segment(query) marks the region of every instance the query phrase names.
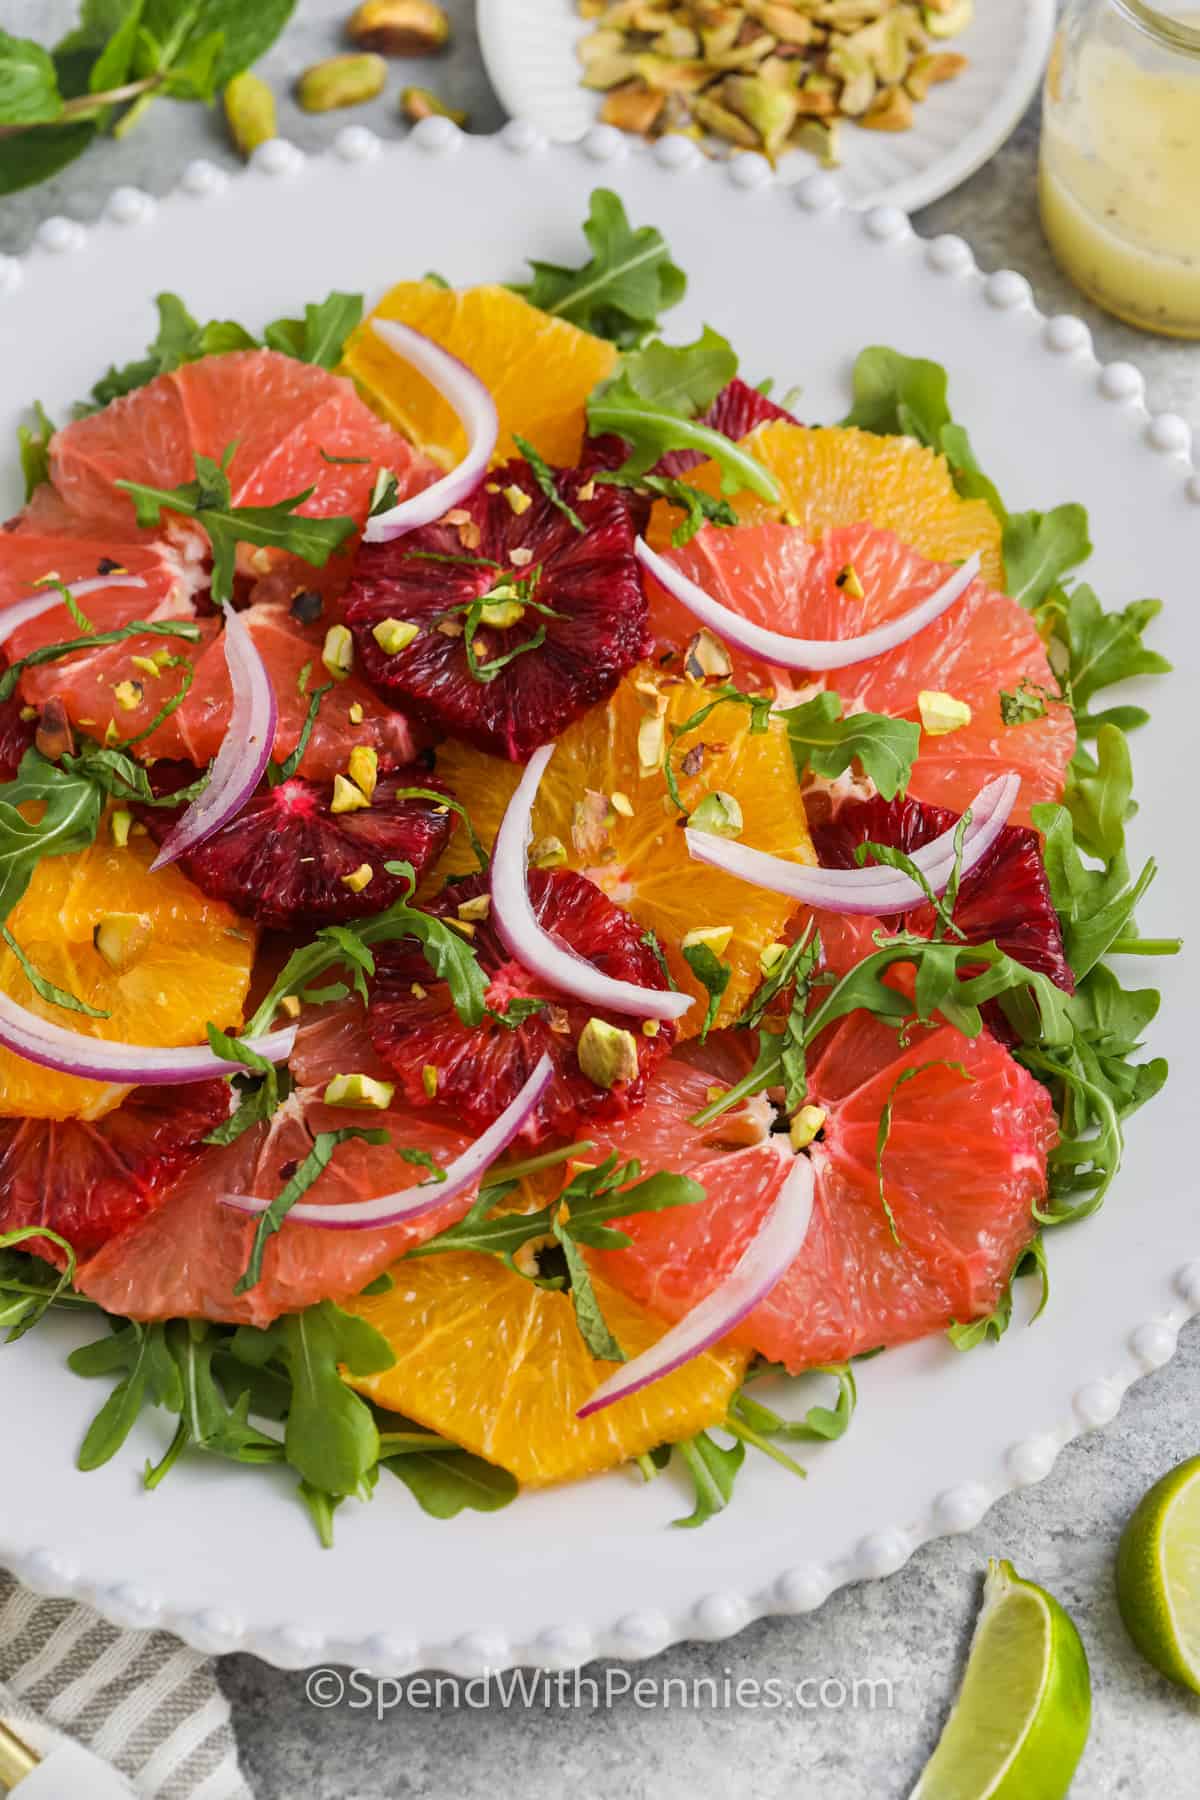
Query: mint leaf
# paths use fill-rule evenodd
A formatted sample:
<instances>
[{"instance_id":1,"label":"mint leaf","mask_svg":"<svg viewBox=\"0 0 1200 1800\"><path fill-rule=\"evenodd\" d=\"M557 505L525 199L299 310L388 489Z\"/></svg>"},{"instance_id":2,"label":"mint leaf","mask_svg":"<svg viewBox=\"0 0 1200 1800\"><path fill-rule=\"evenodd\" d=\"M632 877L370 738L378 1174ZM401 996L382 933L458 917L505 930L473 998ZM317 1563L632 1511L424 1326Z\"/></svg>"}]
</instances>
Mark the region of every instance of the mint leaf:
<instances>
[{"instance_id":1,"label":"mint leaf","mask_svg":"<svg viewBox=\"0 0 1200 1800\"><path fill-rule=\"evenodd\" d=\"M49 53L33 40L16 38L0 29L0 124L19 126L53 122L62 112L62 102L55 65Z\"/></svg>"},{"instance_id":2,"label":"mint leaf","mask_svg":"<svg viewBox=\"0 0 1200 1800\"><path fill-rule=\"evenodd\" d=\"M628 348L641 342L658 321L660 314L682 300L687 280L673 262L662 234L654 227L631 228L621 200L613 191L599 188L592 192L584 234L593 253L588 263L576 269L531 259L532 281L515 287L533 306Z\"/></svg>"},{"instance_id":3,"label":"mint leaf","mask_svg":"<svg viewBox=\"0 0 1200 1800\"><path fill-rule=\"evenodd\" d=\"M888 801L905 791L919 747L920 730L916 722L863 712L843 718L841 697L833 692L821 692L811 700L777 715L784 719L798 779L810 769L815 776L836 780L855 760Z\"/></svg>"},{"instance_id":4,"label":"mint leaf","mask_svg":"<svg viewBox=\"0 0 1200 1800\"><path fill-rule=\"evenodd\" d=\"M234 1293L240 1295L254 1287L261 1280L263 1259L269 1239L281 1229L291 1209L315 1183L328 1166L337 1148L348 1140L360 1140L376 1146L388 1143L388 1132L377 1128L345 1127L316 1133L310 1150L263 1213L259 1215L252 1250L246 1268L234 1287Z\"/></svg>"},{"instance_id":5,"label":"mint leaf","mask_svg":"<svg viewBox=\"0 0 1200 1800\"><path fill-rule=\"evenodd\" d=\"M39 971L13 936L6 925L0 925L0 935L17 960L31 986L41 999L48 1004L93 1018L104 1019L111 1017L107 1012L97 1009L69 992L60 988Z\"/></svg>"},{"instance_id":6,"label":"mint leaf","mask_svg":"<svg viewBox=\"0 0 1200 1800\"><path fill-rule=\"evenodd\" d=\"M1066 503L1046 513L1034 511L1008 515L1004 523L1002 540L1007 592L1032 611L1058 588L1064 575L1091 556L1087 511L1080 504Z\"/></svg>"},{"instance_id":7,"label":"mint leaf","mask_svg":"<svg viewBox=\"0 0 1200 1800\"><path fill-rule=\"evenodd\" d=\"M731 965L722 961L707 944L681 945L682 955L696 977L708 992L708 1002L698 1041L703 1045L719 1013L722 998L733 974Z\"/></svg>"}]
</instances>

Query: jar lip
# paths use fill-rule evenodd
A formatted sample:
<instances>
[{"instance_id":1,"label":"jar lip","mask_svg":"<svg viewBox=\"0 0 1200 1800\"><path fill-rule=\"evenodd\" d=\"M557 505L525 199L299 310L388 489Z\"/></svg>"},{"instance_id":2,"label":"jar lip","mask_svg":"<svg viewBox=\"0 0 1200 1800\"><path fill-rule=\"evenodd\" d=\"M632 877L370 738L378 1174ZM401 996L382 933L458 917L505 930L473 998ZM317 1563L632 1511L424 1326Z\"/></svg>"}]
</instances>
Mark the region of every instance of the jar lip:
<instances>
[{"instance_id":1,"label":"jar lip","mask_svg":"<svg viewBox=\"0 0 1200 1800\"><path fill-rule=\"evenodd\" d=\"M1178 19L1160 11L1146 0L1113 0L1113 4L1136 26L1161 45L1200 57L1200 28L1185 24Z\"/></svg>"}]
</instances>

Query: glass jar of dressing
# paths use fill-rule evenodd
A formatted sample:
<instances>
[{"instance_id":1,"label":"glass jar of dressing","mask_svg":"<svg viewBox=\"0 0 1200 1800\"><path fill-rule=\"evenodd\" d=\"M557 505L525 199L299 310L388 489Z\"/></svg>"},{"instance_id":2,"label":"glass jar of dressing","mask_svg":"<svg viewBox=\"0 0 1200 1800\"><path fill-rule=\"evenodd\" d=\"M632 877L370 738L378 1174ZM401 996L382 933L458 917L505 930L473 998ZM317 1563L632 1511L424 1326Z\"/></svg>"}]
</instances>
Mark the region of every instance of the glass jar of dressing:
<instances>
[{"instance_id":1,"label":"glass jar of dressing","mask_svg":"<svg viewBox=\"0 0 1200 1800\"><path fill-rule=\"evenodd\" d=\"M1200 13L1194 0L1177 10L1152 7L1143 0L1068 0L1046 78L1040 174L1041 214L1047 237L1061 267L1092 300L1136 327L1171 335L1200 338Z\"/></svg>"}]
</instances>

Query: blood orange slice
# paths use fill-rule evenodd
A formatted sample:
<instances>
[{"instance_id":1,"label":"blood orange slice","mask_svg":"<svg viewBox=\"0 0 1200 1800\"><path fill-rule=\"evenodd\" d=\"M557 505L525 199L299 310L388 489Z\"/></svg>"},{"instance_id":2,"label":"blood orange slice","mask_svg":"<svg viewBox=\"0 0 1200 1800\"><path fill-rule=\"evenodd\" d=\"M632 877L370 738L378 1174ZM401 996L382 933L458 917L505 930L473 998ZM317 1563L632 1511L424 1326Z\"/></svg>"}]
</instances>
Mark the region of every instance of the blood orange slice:
<instances>
[{"instance_id":1,"label":"blood orange slice","mask_svg":"<svg viewBox=\"0 0 1200 1800\"><path fill-rule=\"evenodd\" d=\"M43 1226L63 1237L83 1260L154 1209L186 1168L204 1153L202 1139L227 1115L229 1094L224 1082L216 1081L185 1087L136 1089L119 1108L98 1121L0 1118L0 1231ZM33 1240L24 1246L59 1263L63 1257L50 1240Z\"/></svg>"},{"instance_id":2,"label":"blood orange slice","mask_svg":"<svg viewBox=\"0 0 1200 1800\"><path fill-rule=\"evenodd\" d=\"M429 800L402 797L402 789L427 786L425 771L407 768L377 782L368 805L354 811L333 811L334 790L296 777L261 791L224 827L179 862L182 870L200 889L262 925L281 930L333 923L384 910L406 890L404 882L385 868L390 861L408 861L419 879L447 846L455 814ZM157 792L165 794L193 778L192 765L155 766L153 780ZM165 808L138 807L137 815L160 844L178 817Z\"/></svg>"},{"instance_id":3,"label":"blood orange slice","mask_svg":"<svg viewBox=\"0 0 1200 1800\"><path fill-rule=\"evenodd\" d=\"M918 1031L903 1048L893 1030L866 1013L855 1013L831 1029L811 1062L808 1099L827 1112L822 1134L809 1150L816 1176L813 1219L804 1248L792 1267L732 1337L794 1370L905 1342L991 1310L1034 1228L1032 1206L1045 1192L1047 1155L1057 1132L1048 1093L987 1033L972 1041L946 1025ZM729 1179L731 1159L747 1152L715 1152L686 1122L705 1103L712 1075L677 1057L667 1064L640 1114L621 1126L619 1149L652 1167L685 1169L706 1185L709 1197L697 1206L622 1221L633 1247L600 1255L607 1279L671 1319L683 1314L727 1275L766 1214L774 1190ZM876 1164L880 1114L890 1100L893 1118L882 1160L883 1198ZM781 1156L775 1141L752 1154Z\"/></svg>"},{"instance_id":4,"label":"blood orange slice","mask_svg":"<svg viewBox=\"0 0 1200 1800\"><path fill-rule=\"evenodd\" d=\"M1004 725L999 694L1023 683L1057 693L1057 684L1032 618L1019 604L979 579L947 612L898 648L825 676L820 684L841 693L846 711L865 710L918 720L921 691L945 692L971 709L968 723L936 735L923 732L910 790L918 798L960 812L988 779L1011 768L1023 776L1016 817L1027 820L1032 804L1059 799L1076 738L1069 708L1052 702L1042 717L1021 726ZM890 531L866 524L835 527L815 543L789 525L764 524L745 528L706 530L681 549L667 552L682 570L717 599L753 622L802 638L837 639L859 635L909 611L936 590L953 570L912 550ZM680 604L651 583L651 628L664 649L680 649L695 631L695 620ZM784 696L792 698L804 675L735 655L735 676L744 686L774 686Z\"/></svg>"},{"instance_id":5,"label":"blood orange slice","mask_svg":"<svg viewBox=\"0 0 1200 1800\"><path fill-rule=\"evenodd\" d=\"M359 1122L388 1132L389 1144L373 1145L355 1140L342 1144L305 1199L326 1205L359 1200L411 1186L422 1175L398 1153L404 1148L424 1150L444 1165L467 1149L471 1137L451 1124L399 1108L365 1115L326 1107L316 1090L296 1090L270 1123L253 1128L228 1147L209 1149L154 1211L84 1262L77 1274L76 1287L113 1314L140 1319L190 1317L262 1325L282 1313L301 1309L324 1298L343 1299L356 1294L407 1250L463 1216L475 1194L470 1189L418 1220L391 1228L341 1231L287 1222L266 1247L262 1280L244 1296L233 1292L248 1260L255 1233L255 1221L219 1203L224 1192L276 1194L312 1147L314 1134Z\"/></svg>"},{"instance_id":6,"label":"blood orange slice","mask_svg":"<svg viewBox=\"0 0 1200 1800\"><path fill-rule=\"evenodd\" d=\"M465 1026L454 1009L446 982L432 980L422 955L397 948L379 953L367 1025L373 1048L400 1079L406 1099L416 1108L435 1103L480 1132L514 1100L543 1055L550 1056L555 1076L522 1134L535 1145L550 1135L574 1136L594 1119L623 1117L641 1105L653 1073L673 1043L674 1027L665 1021L651 1037L626 1016L600 1013L602 1021L625 1032L631 1041L637 1072L604 1087L587 1075L580 1064L582 1034L596 1015L594 1009L537 983L508 955L487 918L472 925L472 945L488 981L487 1004L491 1011L478 1026ZM587 878L564 869L530 872L530 898L542 928L604 974L649 988L664 989L667 983L640 925ZM487 877L478 876L454 885L428 908L436 916L453 918L487 893ZM542 1003L519 1022L502 1023L494 1016L523 1011L532 1000Z\"/></svg>"},{"instance_id":7,"label":"blood orange slice","mask_svg":"<svg viewBox=\"0 0 1200 1800\"><path fill-rule=\"evenodd\" d=\"M969 943L995 942L1013 958L1044 974L1069 994L1074 988L1074 977L1065 953L1061 924L1052 902L1038 833L1029 827L1006 827L982 861L962 878L953 914L954 924ZM886 802L877 797L868 801L846 800L831 817L812 826L813 841L823 867L856 868L855 848L866 842L886 844L910 853L954 826L955 814L911 799ZM819 912L814 914L829 963L839 970L848 969L876 948L872 935L883 923L931 936L936 920L932 906L922 905L897 920Z\"/></svg>"}]
</instances>

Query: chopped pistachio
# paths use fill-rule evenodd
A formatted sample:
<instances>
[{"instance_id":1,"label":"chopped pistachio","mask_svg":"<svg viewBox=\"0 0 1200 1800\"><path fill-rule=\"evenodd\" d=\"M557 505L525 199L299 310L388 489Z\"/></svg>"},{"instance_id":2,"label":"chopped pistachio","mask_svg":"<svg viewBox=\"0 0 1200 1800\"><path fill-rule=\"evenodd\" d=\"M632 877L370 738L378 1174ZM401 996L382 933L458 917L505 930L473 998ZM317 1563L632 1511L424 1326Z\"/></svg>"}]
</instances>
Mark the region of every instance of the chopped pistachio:
<instances>
[{"instance_id":1,"label":"chopped pistachio","mask_svg":"<svg viewBox=\"0 0 1200 1800\"><path fill-rule=\"evenodd\" d=\"M928 736L946 735L970 724L972 717L972 710L969 704L944 691L921 690L918 695L918 707L922 728Z\"/></svg>"},{"instance_id":2,"label":"chopped pistachio","mask_svg":"<svg viewBox=\"0 0 1200 1800\"><path fill-rule=\"evenodd\" d=\"M469 941L474 938L476 926L468 920L454 916L447 916L444 922Z\"/></svg>"},{"instance_id":3,"label":"chopped pistachio","mask_svg":"<svg viewBox=\"0 0 1200 1800\"><path fill-rule=\"evenodd\" d=\"M412 997L419 1000L423 1000L428 997L427 989L421 984L417 982L410 983L410 992Z\"/></svg>"},{"instance_id":4,"label":"chopped pistachio","mask_svg":"<svg viewBox=\"0 0 1200 1800\"><path fill-rule=\"evenodd\" d=\"M860 578L853 564L847 564L836 578L836 585L852 597L861 601L865 596L865 591Z\"/></svg>"},{"instance_id":5,"label":"chopped pistachio","mask_svg":"<svg viewBox=\"0 0 1200 1800\"><path fill-rule=\"evenodd\" d=\"M734 796L721 790L714 790L705 796L692 813L688 822L693 829L717 836L733 838L740 835L744 827L744 820L741 806Z\"/></svg>"},{"instance_id":6,"label":"chopped pistachio","mask_svg":"<svg viewBox=\"0 0 1200 1800\"><path fill-rule=\"evenodd\" d=\"M419 634L419 628L416 624L393 617L387 617L376 624L372 629L372 635L379 646L387 655L398 654L408 647ZM458 634L463 629L459 625Z\"/></svg>"},{"instance_id":7,"label":"chopped pistachio","mask_svg":"<svg viewBox=\"0 0 1200 1800\"><path fill-rule=\"evenodd\" d=\"M154 934L152 921L147 915L136 913L109 914L99 920L93 928L93 944L99 954L112 970L122 971L128 968L142 956L151 942Z\"/></svg>"},{"instance_id":8,"label":"chopped pistachio","mask_svg":"<svg viewBox=\"0 0 1200 1800\"><path fill-rule=\"evenodd\" d=\"M636 1080L639 1068L636 1041L631 1032L597 1017L591 1017L583 1029L577 1042L577 1058L582 1073L597 1087L608 1090L618 1083Z\"/></svg>"},{"instance_id":9,"label":"chopped pistachio","mask_svg":"<svg viewBox=\"0 0 1200 1800\"><path fill-rule=\"evenodd\" d=\"M337 1074L328 1082L323 1095L324 1103L330 1106L372 1110L386 1110L391 1103L395 1092L395 1084L360 1073Z\"/></svg>"},{"instance_id":10,"label":"chopped pistachio","mask_svg":"<svg viewBox=\"0 0 1200 1800\"><path fill-rule=\"evenodd\" d=\"M708 947L717 957L723 955L733 936L733 926L695 928L686 932L681 941L682 948Z\"/></svg>"},{"instance_id":11,"label":"chopped pistachio","mask_svg":"<svg viewBox=\"0 0 1200 1800\"><path fill-rule=\"evenodd\" d=\"M465 129L469 122L469 113L464 109L452 107L430 89L417 86L406 86L400 93L400 109L404 116L414 123L430 117L446 117L461 129Z\"/></svg>"},{"instance_id":12,"label":"chopped pistachio","mask_svg":"<svg viewBox=\"0 0 1200 1800\"><path fill-rule=\"evenodd\" d=\"M660 1028L660 1022L655 1019L645 1019L642 1024L642 1031L645 1036L652 1039L658 1035Z\"/></svg>"},{"instance_id":13,"label":"chopped pistachio","mask_svg":"<svg viewBox=\"0 0 1200 1800\"><path fill-rule=\"evenodd\" d=\"M529 859L533 866L540 869L546 869L564 866L568 860L565 845L557 836L546 836L535 842L531 849Z\"/></svg>"},{"instance_id":14,"label":"chopped pistachio","mask_svg":"<svg viewBox=\"0 0 1200 1800\"><path fill-rule=\"evenodd\" d=\"M158 679L162 672L158 663L153 657L141 655L132 655L131 660L132 665L142 673L146 674L151 679Z\"/></svg>"},{"instance_id":15,"label":"chopped pistachio","mask_svg":"<svg viewBox=\"0 0 1200 1800\"><path fill-rule=\"evenodd\" d=\"M325 636L321 656L322 663L332 678L337 681L345 680L353 667L354 657L353 639L347 627L339 624L330 627Z\"/></svg>"},{"instance_id":16,"label":"chopped pistachio","mask_svg":"<svg viewBox=\"0 0 1200 1800\"><path fill-rule=\"evenodd\" d=\"M526 567L533 560L533 551L526 547L520 546L511 549L508 554L510 563L516 567Z\"/></svg>"},{"instance_id":17,"label":"chopped pistachio","mask_svg":"<svg viewBox=\"0 0 1200 1800\"><path fill-rule=\"evenodd\" d=\"M507 504L514 515L521 516L533 505L532 497L519 486L514 483L505 487L502 491Z\"/></svg>"},{"instance_id":18,"label":"chopped pistachio","mask_svg":"<svg viewBox=\"0 0 1200 1800\"><path fill-rule=\"evenodd\" d=\"M330 811L334 814L344 814L367 808L370 803L368 798L357 785L341 773L335 775L332 797L330 801Z\"/></svg>"},{"instance_id":19,"label":"chopped pistachio","mask_svg":"<svg viewBox=\"0 0 1200 1800\"><path fill-rule=\"evenodd\" d=\"M913 102L901 86L882 89L860 122L869 129L884 131L900 131L909 129L913 122Z\"/></svg>"},{"instance_id":20,"label":"chopped pistachio","mask_svg":"<svg viewBox=\"0 0 1200 1800\"><path fill-rule=\"evenodd\" d=\"M371 864L364 862L353 871L341 877L341 881L351 892L358 893L363 891L372 881L374 872Z\"/></svg>"},{"instance_id":21,"label":"chopped pistachio","mask_svg":"<svg viewBox=\"0 0 1200 1800\"><path fill-rule=\"evenodd\" d=\"M299 997L295 995L286 995L279 1001L279 1006L284 1016L290 1019L296 1019L300 1016L302 1009L302 1003Z\"/></svg>"},{"instance_id":22,"label":"chopped pistachio","mask_svg":"<svg viewBox=\"0 0 1200 1800\"><path fill-rule=\"evenodd\" d=\"M792 1118L789 1129L789 1137L794 1150L799 1151L810 1145L824 1125L827 1116L826 1109L812 1104L804 1104Z\"/></svg>"},{"instance_id":23,"label":"chopped pistachio","mask_svg":"<svg viewBox=\"0 0 1200 1800\"><path fill-rule=\"evenodd\" d=\"M665 719L661 716L652 716L642 719L638 729L637 746L640 773L644 776L661 770L666 738Z\"/></svg>"},{"instance_id":24,"label":"chopped pistachio","mask_svg":"<svg viewBox=\"0 0 1200 1800\"><path fill-rule=\"evenodd\" d=\"M691 638L687 647L685 662L687 673L696 679L709 678L725 679L732 673L732 662L723 644L708 628L703 628Z\"/></svg>"},{"instance_id":25,"label":"chopped pistachio","mask_svg":"<svg viewBox=\"0 0 1200 1800\"><path fill-rule=\"evenodd\" d=\"M758 964L761 974L765 977L769 977L783 960L787 953L788 946L781 942L776 941L765 946L758 959Z\"/></svg>"},{"instance_id":26,"label":"chopped pistachio","mask_svg":"<svg viewBox=\"0 0 1200 1800\"><path fill-rule=\"evenodd\" d=\"M122 735L114 719L110 717L105 729L103 742L108 747L114 747L122 741Z\"/></svg>"},{"instance_id":27,"label":"chopped pistachio","mask_svg":"<svg viewBox=\"0 0 1200 1800\"><path fill-rule=\"evenodd\" d=\"M926 31L934 38L943 39L956 35L966 29L972 21L974 12L973 0L953 0L953 4L945 5L926 4L922 10L922 22Z\"/></svg>"},{"instance_id":28,"label":"chopped pistachio","mask_svg":"<svg viewBox=\"0 0 1200 1800\"><path fill-rule=\"evenodd\" d=\"M507 597L503 589L496 589L497 598L485 601L480 610L480 620L483 625L499 630L509 629L521 621L525 615L525 607L520 600L514 597Z\"/></svg>"},{"instance_id":29,"label":"chopped pistachio","mask_svg":"<svg viewBox=\"0 0 1200 1800\"><path fill-rule=\"evenodd\" d=\"M424 1064L422 1070L422 1084L425 1095L431 1099L437 1095L439 1072L437 1066L432 1064Z\"/></svg>"},{"instance_id":30,"label":"chopped pistachio","mask_svg":"<svg viewBox=\"0 0 1200 1800\"><path fill-rule=\"evenodd\" d=\"M348 761L348 777L368 800L373 798L378 778L378 753L374 748L364 745L357 745L352 749Z\"/></svg>"},{"instance_id":31,"label":"chopped pistachio","mask_svg":"<svg viewBox=\"0 0 1200 1800\"><path fill-rule=\"evenodd\" d=\"M371 53L341 55L329 58L306 69L299 78L296 87L296 97L302 109L308 112L320 112L360 104L375 97L384 89L388 71L381 56Z\"/></svg>"},{"instance_id":32,"label":"chopped pistachio","mask_svg":"<svg viewBox=\"0 0 1200 1800\"><path fill-rule=\"evenodd\" d=\"M125 711L134 711L140 705L144 696L144 690L140 682L127 679L115 684L113 689L114 697L118 705Z\"/></svg>"},{"instance_id":33,"label":"chopped pistachio","mask_svg":"<svg viewBox=\"0 0 1200 1800\"><path fill-rule=\"evenodd\" d=\"M619 815L628 819L634 817L634 807L628 795L620 791L614 791L610 797L612 808Z\"/></svg>"},{"instance_id":34,"label":"chopped pistachio","mask_svg":"<svg viewBox=\"0 0 1200 1800\"><path fill-rule=\"evenodd\" d=\"M360 702L355 701L350 706L348 715L351 723L355 725L359 725L363 722L364 714L364 709Z\"/></svg>"},{"instance_id":35,"label":"chopped pistachio","mask_svg":"<svg viewBox=\"0 0 1200 1800\"><path fill-rule=\"evenodd\" d=\"M19 716L22 723L30 723L38 718L38 710L35 706L29 705L21 706Z\"/></svg>"},{"instance_id":36,"label":"chopped pistachio","mask_svg":"<svg viewBox=\"0 0 1200 1800\"><path fill-rule=\"evenodd\" d=\"M458 920L477 921L486 919L490 915L491 895L486 892L460 903L456 909Z\"/></svg>"},{"instance_id":37,"label":"chopped pistachio","mask_svg":"<svg viewBox=\"0 0 1200 1800\"><path fill-rule=\"evenodd\" d=\"M110 831L113 843L118 847L123 848L128 845L131 828L134 822L132 813L125 809L116 809L112 814L110 820Z\"/></svg>"}]
</instances>

